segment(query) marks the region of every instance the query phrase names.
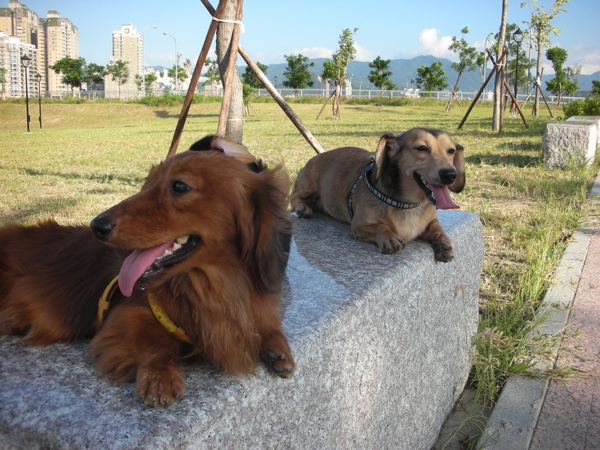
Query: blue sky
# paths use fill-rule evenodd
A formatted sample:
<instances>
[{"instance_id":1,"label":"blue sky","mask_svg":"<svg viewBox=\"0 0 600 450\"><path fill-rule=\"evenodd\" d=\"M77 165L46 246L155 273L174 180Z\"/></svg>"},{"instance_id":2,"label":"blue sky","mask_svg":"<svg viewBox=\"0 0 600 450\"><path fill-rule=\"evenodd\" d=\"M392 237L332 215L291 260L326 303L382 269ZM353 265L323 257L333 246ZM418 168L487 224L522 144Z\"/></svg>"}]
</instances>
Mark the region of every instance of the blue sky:
<instances>
[{"instance_id":1,"label":"blue sky","mask_svg":"<svg viewBox=\"0 0 600 450\"><path fill-rule=\"evenodd\" d=\"M355 36L358 52L356 60L371 61L378 55L385 59L411 58L420 55L431 55L455 59L455 55L447 50L452 36L460 36L460 30L467 25L469 32L467 40L482 51L488 33L499 31L502 0L433 0L423 1L389 0L373 0L369 2L350 2L346 0L306 0L302 1L280 0L252 0L244 2L244 32L240 42L256 61L267 64L284 62L284 55L299 54L310 57L329 57L337 49L339 36L344 28L359 29ZM89 63L108 64L111 54L111 32L121 28L121 24L133 23L141 33L145 29L146 45L145 53L146 65L172 66L175 61L175 42L167 33L175 37L181 58L196 61L210 23L210 17L200 0L176 0L169 2L154 0L105 0L96 3L77 0L20 0L41 17L45 17L48 10L57 10L61 16L70 19L80 30L80 55ZM600 16L600 0L570 0L566 5L567 10L556 17L552 24L560 29L559 36L551 35L552 46L564 47L569 53L568 65L581 64L583 75L600 71L600 28L597 21ZM527 28L522 22L530 20L531 10L527 7L521 9L519 0L509 0L508 22ZM539 4L546 6L553 3L549 0L539 0ZM543 56L547 67L544 73L551 73L550 66ZM9 0L1 0L0 5L6 7ZM155 24L157 29L145 28ZM238 64L244 64L240 57Z\"/></svg>"}]
</instances>

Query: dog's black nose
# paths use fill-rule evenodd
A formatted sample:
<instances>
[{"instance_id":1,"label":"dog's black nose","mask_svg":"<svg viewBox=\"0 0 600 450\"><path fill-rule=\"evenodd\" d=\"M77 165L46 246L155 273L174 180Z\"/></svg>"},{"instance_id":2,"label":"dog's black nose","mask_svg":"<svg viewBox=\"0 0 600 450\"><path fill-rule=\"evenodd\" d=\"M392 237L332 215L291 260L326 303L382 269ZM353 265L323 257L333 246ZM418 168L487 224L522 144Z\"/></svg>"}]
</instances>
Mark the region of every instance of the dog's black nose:
<instances>
[{"instance_id":1,"label":"dog's black nose","mask_svg":"<svg viewBox=\"0 0 600 450\"><path fill-rule=\"evenodd\" d=\"M439 175L441 182L445 184L445 185L449 185L453 183L457 177L457 171L454 169L443 169L439 171Z\"/></svg>"},{"instance_id":2,"label":"dog's black nose","mask_svg":"<svg viewBox=\"0 0 600 450\"><path fill-rule=\"evenodd\" d=\"M93 231L98 239L102 241L106 241L114 228L115 228L116 224L110 220L108 214L104 213L95 218L91 221L90 226Z\"/></svg>"}]
</instances>

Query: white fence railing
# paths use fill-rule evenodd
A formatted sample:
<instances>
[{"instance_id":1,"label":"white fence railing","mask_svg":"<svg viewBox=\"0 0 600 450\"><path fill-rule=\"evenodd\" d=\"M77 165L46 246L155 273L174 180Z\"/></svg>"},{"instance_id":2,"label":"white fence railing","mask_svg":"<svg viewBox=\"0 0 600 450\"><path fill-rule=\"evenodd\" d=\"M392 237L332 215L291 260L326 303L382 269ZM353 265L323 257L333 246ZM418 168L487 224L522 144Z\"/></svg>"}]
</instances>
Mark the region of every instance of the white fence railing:
<instances>
[{"instance_id":1,"label":"white fence railing","mask_svg":"<svg viewBox=\"0 0 600 450\"><path fill-rule=\"evenodd\" d=\"M449 100L451 96L451 91L422 91L411 89L396 90L348 89L344 93L343 98L361 98L368 99L385 98L389 99L408 98L426 98L442 100ZM74 93L68 92L43 92L43 98L62 99L66 97L74 97L92 100L105 99L135 100L144 96L140 91L75 91ZM326 98L332 94L332 90L324 89L298 89L278 88L277 91L285 98L317 97ZM454 99L461 101L472 101L477 93L458 91ZM166 94L179 95L186 95L185 91L161 91L146 92L146 96L161 96ZM197 90L196 95L217 96L222 95L222 91L213 90ZM493 91L485 90L478 100L484 102L493 101ZM566 104L585 97L563 97L560 104ZM255 94L259 96L269 96L267 89L258 89ZM520 103L525 101L528 95L519 93L516 97ZM545 96L552 105L556 104L557 96ZM36 97L30 95L30 99L35 99ZM533 101L533 97L529 97L529 101Z\"/></svg>"}]
</instances>

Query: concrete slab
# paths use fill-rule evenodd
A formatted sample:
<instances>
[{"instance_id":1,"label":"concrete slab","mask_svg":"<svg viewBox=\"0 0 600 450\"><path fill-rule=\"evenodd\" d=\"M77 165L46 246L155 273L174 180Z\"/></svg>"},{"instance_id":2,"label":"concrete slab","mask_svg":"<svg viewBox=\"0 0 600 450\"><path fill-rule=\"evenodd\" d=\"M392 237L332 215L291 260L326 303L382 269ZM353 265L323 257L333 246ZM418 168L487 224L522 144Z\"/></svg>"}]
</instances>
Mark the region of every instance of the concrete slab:
<instances>
[{"instance_id":1,"label":"concrete slab","mask_svg":"<svg viewBox=\"0 0 600 450\"><path fill-rule=\"evenodd\" d=\"M596 146L600 146L600 116L572 116L567 119L567 122L576 122L591 123L595 125L597 133L597 137Z\"/></svg>"},{"instance_id":2,"label":"concrete slab","mask_svg":"<svg viewBox=\"0 0 600 450\"><path fill-rule=\"evenodd\" d=\"M0 447L33 448L362 448L427 449L433 445L445 419L466 382L471 363L471 338L477 329L479 280L483 257L482 225L475 214L444 210L439 218L455 249L456 261L446 264L434 262L432 247L422 242L411 243L398 255L380 255L375 246L354 241L348 226L322 216L309 221L298 219L284 291L284 327L299 369L291 380L276 379L261 366L255 375L238 378L220 373L209 367L195 367L183 371L187 391L180 402L164 411L146 408L133 398L133 384L114 384L97 373L87 355L87 343L39 348L25 346L17 337L0 337Z\"/></svg>"}]
</instances>

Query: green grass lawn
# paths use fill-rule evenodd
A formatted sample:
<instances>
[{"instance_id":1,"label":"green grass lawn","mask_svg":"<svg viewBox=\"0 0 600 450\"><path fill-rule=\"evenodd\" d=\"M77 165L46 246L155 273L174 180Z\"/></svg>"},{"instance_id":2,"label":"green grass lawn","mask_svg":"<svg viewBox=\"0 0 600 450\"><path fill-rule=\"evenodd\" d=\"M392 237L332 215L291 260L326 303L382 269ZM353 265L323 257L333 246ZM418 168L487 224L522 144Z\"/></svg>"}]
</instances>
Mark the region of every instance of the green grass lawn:
<instances>
[{"instance_id":1,"label":"green grass lawn","mask_svg":"<svg viewBox=\"0 0 600 450\"><path fill-rule=\"evenodd\" d=\"M374 150L380 136L389 131L400 132L416 126L443 129L464 146L467 164L467 188L453 198L463 209L477 213L483 222L486 253L481 286L481 317L473 375L484 398L492 400L510 373L527 371L530 356L546 351L526 336L534 325L533 313L543 294L573 230L589 211L587 196L597 168L574 167L568 170L548 170L541 164L542 136L549 118L544 110L540 118L527 117L530 125L527 130L518 118L507 117L501 134L491 132L492 114L491 105L477 105L461 130L456 129L465 112L456 104L450 113L444 113L444 103L424 100L407 102L400 106L383 102L379 105L342 104L342 120L327 118L328 110L316 121L322 103L296 103L291 106L325 149L351 145ZM12 222L31 223L51 217L64 224L87 223L97 214L138 190L151 166L161 161L167 153L181 106L149 106L130 103L43 103L44 130L38 130L36 103L31 104L31 133L25 134L25 104L8 102L0 104L0 225ZM253 112L244 124L244 143L252 153L271 164L284 163L293 181L298 171L315 153L275 103L253 103ZM197 139L216 132L220 104L216 103L193 103L181 141L180 150L184 150ZM563 115L557 108L555 116Z\"/></svg>"}]
</instances>

